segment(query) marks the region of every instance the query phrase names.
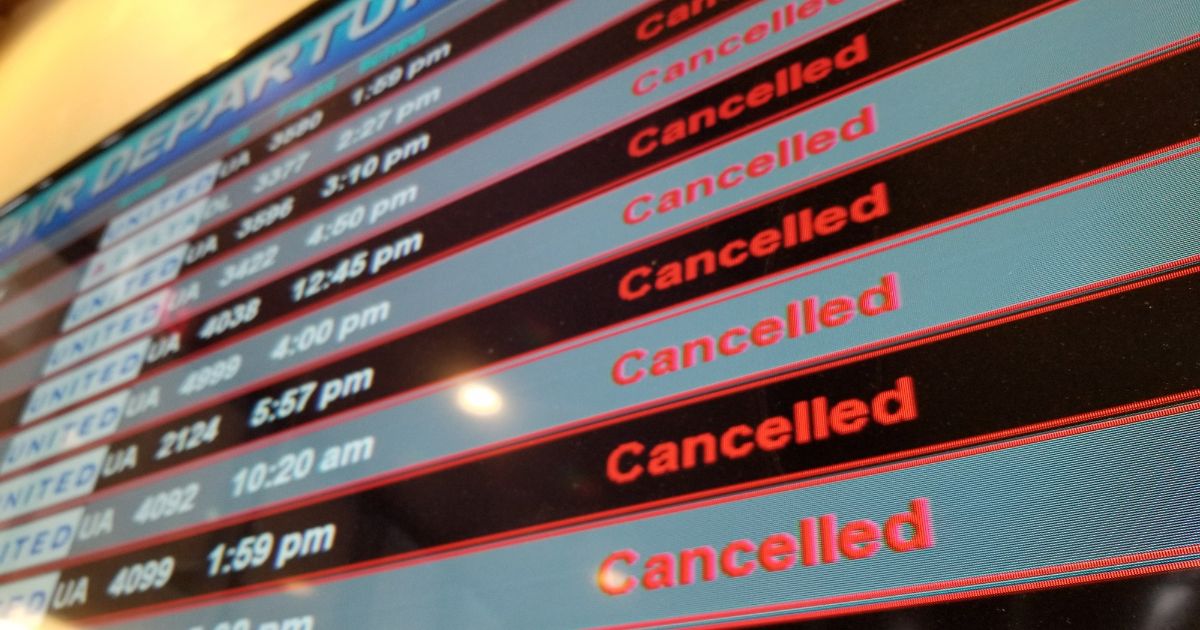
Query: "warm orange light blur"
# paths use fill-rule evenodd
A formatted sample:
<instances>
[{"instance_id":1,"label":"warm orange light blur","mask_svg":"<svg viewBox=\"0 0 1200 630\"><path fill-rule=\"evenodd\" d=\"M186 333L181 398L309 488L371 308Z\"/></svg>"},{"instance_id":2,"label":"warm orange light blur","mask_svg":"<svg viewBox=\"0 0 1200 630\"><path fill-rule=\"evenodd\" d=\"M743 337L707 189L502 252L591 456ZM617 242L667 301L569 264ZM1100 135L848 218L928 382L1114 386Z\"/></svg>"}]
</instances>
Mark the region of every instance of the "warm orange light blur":
<instances>
[{"instance_id":1,"label":"warm orange light blur","mask_svg":"<svg viewBox=\"0 0 1200 630\"><path fill-rule=\"evenodd\" d=\"M18 8L8 22L0 25L0 174L0 205L162 99L224 61L258 37L309 4L308 0L207 0L203 3L154 0L31 0Z\"/></svg>"},{"instance_id":2,"label":"warm orange light blur","mask_svg":"<svg viewBox=\"0 0 1200 630\"><path fill-rule=\"evenodd\" d=\"M499 412L503 406L503 398L497 390L486 384L475 382L463 384L458 390L456 396L457 405L464 411L475 416L491 416Z\"/></svg>"}]
</instances>

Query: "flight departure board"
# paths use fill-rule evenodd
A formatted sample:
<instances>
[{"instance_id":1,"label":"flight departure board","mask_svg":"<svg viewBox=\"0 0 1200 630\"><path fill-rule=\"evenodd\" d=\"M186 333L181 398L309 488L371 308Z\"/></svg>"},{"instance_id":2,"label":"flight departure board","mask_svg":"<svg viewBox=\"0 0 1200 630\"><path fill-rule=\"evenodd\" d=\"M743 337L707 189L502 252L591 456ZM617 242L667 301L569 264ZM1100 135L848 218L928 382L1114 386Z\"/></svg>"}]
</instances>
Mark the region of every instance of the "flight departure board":
<instances>
[{"instance_id":1,"label":"flight departure board","mask_svg":"<svg viewBox=\"0 0 1200 630\"><path fill-rule=\"evenodd\" d=\"M0 627L275 630L434 628L1200 628L1200 4L1191 0L355 0L322 3L5 206L0 246Z\"/></svg>"}]
</instances>

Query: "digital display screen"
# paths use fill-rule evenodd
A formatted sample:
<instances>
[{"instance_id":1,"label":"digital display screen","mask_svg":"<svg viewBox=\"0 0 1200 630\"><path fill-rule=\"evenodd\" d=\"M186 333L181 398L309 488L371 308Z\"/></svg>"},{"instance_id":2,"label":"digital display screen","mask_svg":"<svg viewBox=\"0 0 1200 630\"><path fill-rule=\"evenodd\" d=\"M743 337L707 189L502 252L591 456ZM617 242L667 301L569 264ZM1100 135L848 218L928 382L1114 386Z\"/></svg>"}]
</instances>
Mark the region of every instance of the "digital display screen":
<instances>
[{"instance_id":1,"label":"digital display screen","mask_svg":"<svg viewBox=\"0 0 1200 630\"><path fill-rule=\"evenodd\" d=\"M354 0L322 4L4 207L0 239L0 627L243 630L443 628L1193 628L1200 623L1200 7L1195 0L618 0Z\"/></svg>"}]
</instances>

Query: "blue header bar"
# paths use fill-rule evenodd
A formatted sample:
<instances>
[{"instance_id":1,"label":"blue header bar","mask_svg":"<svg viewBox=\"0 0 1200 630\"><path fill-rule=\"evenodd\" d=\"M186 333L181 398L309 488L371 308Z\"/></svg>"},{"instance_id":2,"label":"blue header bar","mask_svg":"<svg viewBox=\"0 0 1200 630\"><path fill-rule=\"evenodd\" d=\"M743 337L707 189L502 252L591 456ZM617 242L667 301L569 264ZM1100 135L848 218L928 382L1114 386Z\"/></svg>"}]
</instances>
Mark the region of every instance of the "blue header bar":
<instances>
[{"instance_id":1,"label":"blue header bar","mask_svg":"<svg viewBox=\"0 0 1200 630\"><path fill-rule=\"evenodd\" d=\"M165 166L232 129L269 106L294 93L453 0L346 0L268 49L231 69L221 78L139 128L12 211L0 221L0 263L38 240L46 237Z\"/></svg>"}]
</instances>

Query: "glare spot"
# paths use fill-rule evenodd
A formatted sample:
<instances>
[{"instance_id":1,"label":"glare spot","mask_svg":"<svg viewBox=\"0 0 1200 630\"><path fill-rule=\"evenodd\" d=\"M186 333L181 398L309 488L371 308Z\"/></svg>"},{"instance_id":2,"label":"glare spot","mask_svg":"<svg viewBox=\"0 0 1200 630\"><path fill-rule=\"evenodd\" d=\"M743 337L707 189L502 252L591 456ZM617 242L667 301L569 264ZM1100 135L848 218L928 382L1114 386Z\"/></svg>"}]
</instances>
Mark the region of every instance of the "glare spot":
<instances>
[{"instance_id":1,"label":"glare spot","mask_svg":"<svg viewBox=\"0 0 1200 630\"><path fill-rule=\"evenodd\" d=\"M456 400L459 407L467 413L478 416L490 416L499 412L503 405L503 400L499 392L490 386L480 383L467 383L458 389Z\"/></svg>"}]
</instances>

